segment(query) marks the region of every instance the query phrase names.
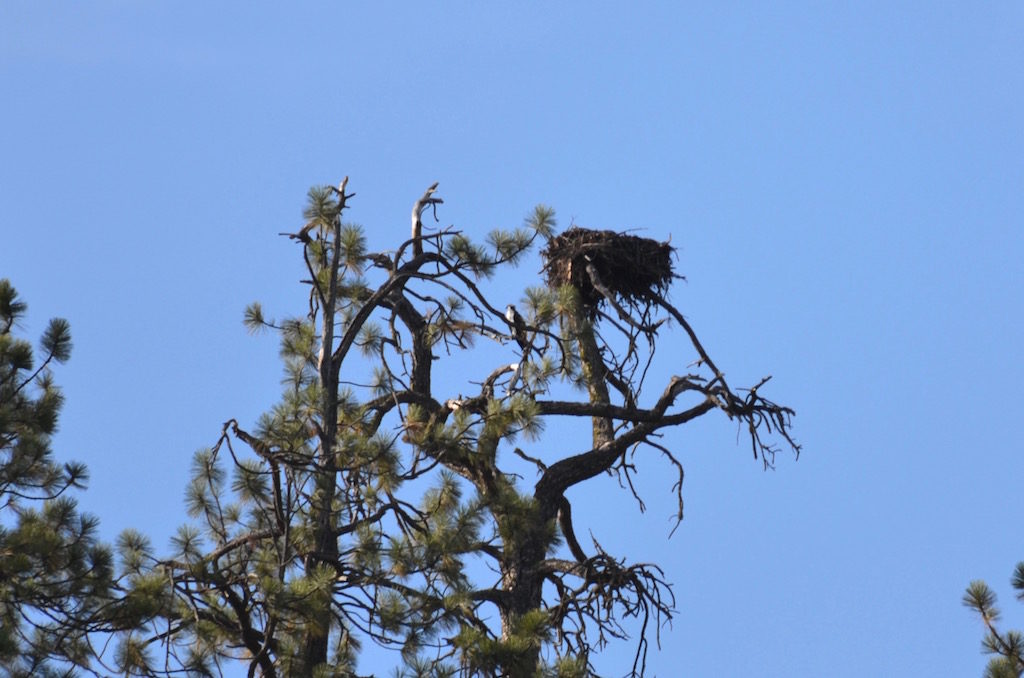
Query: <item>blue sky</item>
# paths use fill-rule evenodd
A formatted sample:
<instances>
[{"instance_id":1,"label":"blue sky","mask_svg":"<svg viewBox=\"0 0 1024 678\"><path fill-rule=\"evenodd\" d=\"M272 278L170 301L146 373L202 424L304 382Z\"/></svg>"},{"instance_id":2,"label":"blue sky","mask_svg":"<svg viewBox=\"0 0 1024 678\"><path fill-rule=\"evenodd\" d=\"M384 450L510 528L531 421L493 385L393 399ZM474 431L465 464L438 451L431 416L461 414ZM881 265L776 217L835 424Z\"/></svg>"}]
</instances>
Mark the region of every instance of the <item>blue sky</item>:
<instances>
[{"instance_id":1,"label":"blue sky","mask_svg":"<svg viewBox=\"0 0 1024 678\"><path fill-rule=\"evenodd\" d=\"M555 206L562 224L633 230L679 247L679 270L689 278L671 293L734 386L773 374L769 396L796 408L801 460L780 454L776 472L763 472L729 422L710 417L667 438L686 466L686 519L671 540L666 469L654 458L644 472L651 491L645 515L610 480L576 491L604 548L663 565L675 586L680 612L648 664L654 676L981 675L981 626L958 602L969 579L985 578L1001 592L1009 623L1024 624L1006 581L1024 551L1017 529L1024 458L1020 434L1024 235L1024 7L1019 3L632 3L380 3L86 3L7 2L0 6L0 274L11 279L31 308L25 331L37 336L51 315L70 319L76 351L57 376L68 397L56 453L88 463L94 478L80 503L101 517L106 535L137 526L161 544L180 521L191 453L213 442L226 418L249 422L276 400L280 373L272 337L249 338L240 323L243 306L258 298L276 315L302 310L296 247L276 234L297 228L306 188L348 176L356 194L349 217L368 228L371 246L385 249L405 237L411 203L435 180L445 201L440 218L475 235L518 224L537 202ZM629 669L631 647L609 648L600 666L614 676ZM502 282L513 297L537 279L532 261ZM662 355L689 355L681 332L666 337Z\"/></svg>"}]
</instances>

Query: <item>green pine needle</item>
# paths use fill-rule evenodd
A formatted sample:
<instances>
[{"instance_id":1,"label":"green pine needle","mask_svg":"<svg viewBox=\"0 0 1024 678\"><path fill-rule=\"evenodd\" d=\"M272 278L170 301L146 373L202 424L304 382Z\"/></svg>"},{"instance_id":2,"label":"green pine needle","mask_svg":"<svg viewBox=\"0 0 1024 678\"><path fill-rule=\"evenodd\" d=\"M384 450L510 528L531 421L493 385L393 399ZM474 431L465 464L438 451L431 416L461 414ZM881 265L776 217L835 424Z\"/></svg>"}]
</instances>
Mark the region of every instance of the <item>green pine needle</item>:
<instances>
[{"instance_id":1,"label":"green pine needle","mask_svg":"<svg viewBox=\"0 0 1024 678\"><path fill-rule=\"evenodd\" d=\"M990 621L995 621L999 619L1000 612L995 605L996 601L995 593L982 580L974 580L969 585L963 596L962 601L963 605L971 608L975 610L984 618Z\"/></svg>"},{"instance_id":2,"label":"green pine needle","mask_svg":"<svg viewBox=\"0 0 1024 678\"><path fill-rule=\"evenodd\" d=\"M545 238L549 239L554 236L554 230L557 225L557 222L554 209L544 204L540 204L535 207L533 212L525 221L526 226L530 228Z\"/></svg>"},{"instance_id":3,"label":"green pine needle","mask_svg":"<svg viewBox=\"0 0 1024 678\"><path fill-rule=\"evenodd\" d=\"M1017 592L1017 598L1024 601L1024 562L1019 562L1016 566L1015 570L1011 579L1011 584Z\"/></svg>"},{"instance_id":4,"label":"green pine needle","mask_svg":"<svg viewBox=\"0 0 1024 678\"><path fill-rule=\"evenodd\" d=\"M70 326L67 320L62 318L52 318L41 339L41 345L44 352L60 363L67 361L70 357L72 346L70 331Z\"/></svg>"}]
</instances>

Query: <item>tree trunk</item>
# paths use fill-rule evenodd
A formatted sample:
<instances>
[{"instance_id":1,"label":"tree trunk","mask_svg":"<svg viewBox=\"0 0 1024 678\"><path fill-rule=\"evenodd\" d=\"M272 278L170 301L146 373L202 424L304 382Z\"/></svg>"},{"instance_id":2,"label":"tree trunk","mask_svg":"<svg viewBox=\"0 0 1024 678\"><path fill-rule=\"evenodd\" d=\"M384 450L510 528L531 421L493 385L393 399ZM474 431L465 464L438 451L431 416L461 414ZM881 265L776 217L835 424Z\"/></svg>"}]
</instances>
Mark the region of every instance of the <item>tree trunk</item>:
<instances>
[{"instance_id":1,"label":"tree trunk","mask_svg":"<svg viewBox=\"0 0 1024 678\"><path fill-rule=\"evenodd\" d=\"M582 310L578 310L576 315L570 319L571 330L579 345L582 372L587 385L590 402L594 404L609 404L610 400L606 379L607 368L603 361L592 324L583 314ZM601 444L612 440L615 435L611 418L594 417L592 425L593 433L593 444L595 448Z\"/></svg>"},{"instance_id":2,"label":"tree trunk","mask_svg":"<svg viewBox=\"0 0 1024 678\"><path fill-rule=\"evenodd\" d=\"M321 331L318 370L321 386L319 447L316 463L317 470L316 491L311 512L314 534L314 552L305 557L304 568L307 575L321 564L337 562L338 544L334 529L333 502L337 486L337 465L335 459L338 423L338 384L333 356L335 337L335 311L338 297L337 282L341 259L340 254L341 223L339 214L332 226L332 244L328 267L330 274L327 290L321 290ZM325 608L315 610L307 630L303 653L302 677L311 676L313 669L327 661L332 617L329 603Z\"/></svg>"},{"instance_id":3,"label":"tree trunk","mask_svg":"<svg viewBox=\"0 0 1024 678\"><path fill-rule=\"evenodd\" d=\"M545 536L542 531L532 527L521 541L510 548L506 544L505 557L502 567L502 588L507 593L506 604L501 609L502 640L508 642L516 633L521 617L541 608L543 579L537 568L543 562L546 551ZM534 676L539 666L541 643L539 641L512 657L504 667L504 674L512 678L528 678Z\"/></svg>"}]
</instances>

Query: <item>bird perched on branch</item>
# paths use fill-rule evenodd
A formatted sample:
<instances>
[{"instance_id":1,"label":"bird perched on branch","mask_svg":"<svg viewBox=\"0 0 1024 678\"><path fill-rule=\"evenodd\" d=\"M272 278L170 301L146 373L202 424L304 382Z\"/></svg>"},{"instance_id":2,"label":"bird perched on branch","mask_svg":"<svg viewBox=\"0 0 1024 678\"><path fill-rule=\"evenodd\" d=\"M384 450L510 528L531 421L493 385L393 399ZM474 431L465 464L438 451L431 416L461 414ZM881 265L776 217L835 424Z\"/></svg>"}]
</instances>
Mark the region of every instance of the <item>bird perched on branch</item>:
<instances>
[{"instance_id":1,"label":"bird perched on branch","mask_svg":"<svg viewBox=\"0 0 1024 678\"><path fill-rule=\"evenodd\" d=\"M509 304L506 309L505 317L513 330L513 336L525 354L532 346L528 341L526 325L523 318L513 305Z\"/></svg>"}]
</instances>

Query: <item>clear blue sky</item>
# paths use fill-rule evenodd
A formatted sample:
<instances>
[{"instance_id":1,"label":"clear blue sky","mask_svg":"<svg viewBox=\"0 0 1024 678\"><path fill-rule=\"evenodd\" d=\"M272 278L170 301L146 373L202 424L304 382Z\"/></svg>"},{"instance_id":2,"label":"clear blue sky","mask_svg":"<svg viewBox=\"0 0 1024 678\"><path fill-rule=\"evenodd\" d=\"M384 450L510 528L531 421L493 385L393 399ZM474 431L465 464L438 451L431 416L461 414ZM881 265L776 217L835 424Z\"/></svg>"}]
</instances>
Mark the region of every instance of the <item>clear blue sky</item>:
<instances>
[{"instance_id":1,"label":"clear blue sky","mask_svg":"<svg viewBox=\"0 0 1024 678\"><path fill-rule=\"evenodd\" d=\"M336 3L4 2L0 11L0 274L11 278L31 308L26 331L36 336L51 315L69 318L76 345L71 362L57 372L68 398L56 453L88 463L94 478L80 503L100 516L107 536L137 526L163 546L180 519L191 453L213 442L224 419L250 422L276 399L280 372L273 338L248 338L240 323L243 306L258 298L275 315L302 310L296 248L276 233L297 228L306 187L351 176L352 218L368 227L372 246L387 248L406 235L410 205L431 182L441 181L442 219L481 237L489 228L516 226L537 202L555 206L562 224L633 230L678 245L680 269L690 280L672 293L734 386L773 373L770 396L796 408L802 458L780 455L776 472L763 472L731 424L717 417L670 436L686 467L686 521L669 541L671 497L665 487L644 516L612 482L597 483L573 497L594 516L587 524L607 549L662 564L676 587L680 613L648 665L656 676L969 676L981 673L980 625L958 601L968 580L984 577L1001 593L1010 624L1024 622L1006 581L1024 549L1020 538L1024 282L1024 6L1019 2L963 3L659 3ZM610 648L600 665L613 676L627 671L631 646ZM509 293L536 280L530 264L508 279ZM646 476L658 488L668 470L653 459ZM661 350L688 355L680 332Z\"/></svg>"}]
</instances>

